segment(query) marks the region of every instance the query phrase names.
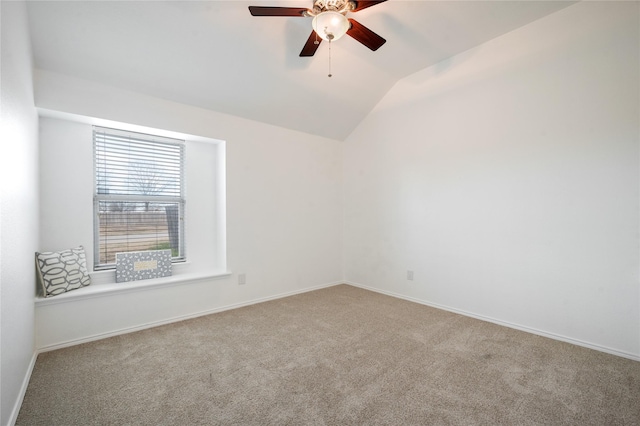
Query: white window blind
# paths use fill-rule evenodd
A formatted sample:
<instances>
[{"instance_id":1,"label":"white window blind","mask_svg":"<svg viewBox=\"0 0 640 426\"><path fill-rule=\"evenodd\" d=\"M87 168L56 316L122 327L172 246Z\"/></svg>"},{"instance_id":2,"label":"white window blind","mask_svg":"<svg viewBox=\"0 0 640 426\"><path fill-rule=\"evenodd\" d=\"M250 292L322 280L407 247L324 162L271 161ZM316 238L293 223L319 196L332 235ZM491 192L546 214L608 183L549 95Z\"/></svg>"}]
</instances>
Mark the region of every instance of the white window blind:
<instances>
[{"instance_id":1,"label":"white window blind","mask_svg":"<svg viewBox=\"0 0 640 426\"><path fill-rule=\"evenodd\" d=\"M99 127L93 127L95 169L94 226L94 268L99 269L113 267L115 263L115 253L122 252L171 249L174 261L185 259L184 224L184 161L185 153L184 141L152 135Z\"/></svg>"}]
</instances>

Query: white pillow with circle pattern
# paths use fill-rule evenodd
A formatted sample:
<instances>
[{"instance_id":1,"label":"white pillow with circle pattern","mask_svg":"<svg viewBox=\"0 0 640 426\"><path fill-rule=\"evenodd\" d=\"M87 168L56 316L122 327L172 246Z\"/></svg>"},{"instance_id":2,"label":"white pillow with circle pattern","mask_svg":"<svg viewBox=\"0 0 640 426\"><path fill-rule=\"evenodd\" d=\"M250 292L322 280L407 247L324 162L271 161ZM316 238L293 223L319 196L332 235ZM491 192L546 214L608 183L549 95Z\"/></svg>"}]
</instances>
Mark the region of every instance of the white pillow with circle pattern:
<instances>
[{"instance_id":1,"label":"white pillow with circle pattern","mask_svg":"<svg viewBox=\"0 0 640 426\"><path fill-rule=\"evenodd\" d=\"M42 293L45 297L49 297L90 285L91 280L86 267L86 258L83 246L82 246L58 252L36 252L36 264Z\"/></svg>"}]
</instances>

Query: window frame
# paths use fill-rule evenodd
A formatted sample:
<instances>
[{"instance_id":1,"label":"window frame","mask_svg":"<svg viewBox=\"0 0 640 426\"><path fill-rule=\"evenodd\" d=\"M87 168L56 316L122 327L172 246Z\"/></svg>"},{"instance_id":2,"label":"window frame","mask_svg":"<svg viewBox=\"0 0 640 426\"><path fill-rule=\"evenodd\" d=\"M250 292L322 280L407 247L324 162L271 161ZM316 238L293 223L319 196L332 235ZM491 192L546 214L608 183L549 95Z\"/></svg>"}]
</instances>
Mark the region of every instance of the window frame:
<instances>
[{"instance_id":1,"label":"window frame","mask_svg":"<svg viewBox=\"0 0 640 426\"><path fill-rule=\"evenodd\" d=\"M93 160L93 185L94 201L93 206L94 214L93 221L94 271L111 270L116 268L115 261L111 263L101 263L102 244L100 229L100 204L107 202L137 203L146 204L151 203L178 204L178 251L177 256L172 256L172 263L186 262L185 222L186 200L185 192L186 176L186 140L171 138L157 135L101 126L92 126ZM178 148L179 182L175 187L179 189L179 195L114 194L99 191L100 171L107 172L99 169L98 138L98 133L112 137L129 138L129 143L133 145L137 142L147 144L170 145ZM107 145L105 136L103 136L101 143ZM150 159L156 158L151 154ZM127 252L133 252L138 250L131 250ZM127 191L132 191L129 186ZM130 233L127 233L127 240Z\"/></svg>"}]
</instances>

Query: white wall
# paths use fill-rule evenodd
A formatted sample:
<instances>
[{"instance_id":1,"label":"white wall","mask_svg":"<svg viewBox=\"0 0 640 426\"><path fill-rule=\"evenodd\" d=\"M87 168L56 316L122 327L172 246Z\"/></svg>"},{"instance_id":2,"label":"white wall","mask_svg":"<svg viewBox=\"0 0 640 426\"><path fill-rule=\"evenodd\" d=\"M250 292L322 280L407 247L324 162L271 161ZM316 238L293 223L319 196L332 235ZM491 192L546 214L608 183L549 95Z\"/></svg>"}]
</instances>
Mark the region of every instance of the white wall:
<instances>
[{"instance_id":1,"label":"white wall","mask_svg":"<svg viewBox=\"0 0 640 426\"><path fill-rule=\"evenodd\" d=\"M186 285L88 299L72 304L54 304L38 307L36 312L37 346L47 348L102 335L240 304L336 283L342 281L341 226L342 216L341 147L339 142L146 96L44 71L37 71L35 81L36 106L49 116L54 111L128 123L226 141L227 241L227 266L234 273L231 277L212 280L195 280ZM91 228L91 217L80 218L58 217L47 219L47 209L43 207L43 243L49 247L75 245L78 238L68 239L75 231L67 232L70 226L82 227L83 242ZM56 140L56 144L72 143L61 135L75 134L82 139L87 132L83 125L48 118L43 120L43 158L47 149L46 142ZM199 234L200 241L188 241L188 257L195 256L191 246L208 240ZM86 193L83 206L90 214L93 200ZM188 196L193 197L200 188L188 181ZM236 276L245 272L247 283L239 286ZM59 321L54 331L50 325L52 320ZM50 205L54 202L43 195L43 201ZM83 148L90 150L90 137ZM206 167L205 163L194 167Z\"/></svg>"},{"instance_id":2,"label":"white wall","mask_svg":"<svg viewBox=\"0 0 640 426\"><path fill-rule=\"evenodd\" d=\"M344 158L345 190L345 276L350 282L419 301L631 357L640 357L640 288L638 283L639 183L639 15L637 2L581 2L400 81L346 141ZM407 270L414 271L414 281L407 281Z\"/></svg>"},{"instance_id":3,"label":"white wall","mask_svg":"<svg viewBox=\"0 0 640 426\"><path fill-rule=\"evenodd\" d=\"M37 117L33 102L31 51L25 5L21 2L0 2L1 25L0 168L0 304L0 328L1 390L0 425L10 424L15 420L34 360L34 309L33 302L35 291L34 253L37 249L38 235Z\"/></svg>"}]
</instances>

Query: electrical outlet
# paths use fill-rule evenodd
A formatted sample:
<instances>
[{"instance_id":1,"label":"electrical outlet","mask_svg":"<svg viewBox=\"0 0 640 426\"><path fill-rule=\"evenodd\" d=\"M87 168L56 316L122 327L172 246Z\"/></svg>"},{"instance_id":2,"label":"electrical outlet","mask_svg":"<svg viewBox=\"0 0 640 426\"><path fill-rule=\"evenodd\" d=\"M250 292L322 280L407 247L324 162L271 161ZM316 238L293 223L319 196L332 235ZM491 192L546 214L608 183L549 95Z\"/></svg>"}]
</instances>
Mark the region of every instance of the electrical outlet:
<instances>
[{"instance_id":1,"label":"electrical outlet","mask_svg":"<svg viewBox=\"0 0 640 426\"><path fill-rule=\"evenodd\" d=\"M243 273L238 275L238 284L241 285L245 285L246 283L246 274Z\"/></svg>"},{"instance_id":2,"label":"electrical outlet","mask_svg":"<svg viewBox=\"0 0 640 426\"><path fill-rule=\"evenodd\" d=\"M407 273L407 280L412 281L414 280L414 272L410 270L408 270Z\"/></svg>"}]
</instances>

